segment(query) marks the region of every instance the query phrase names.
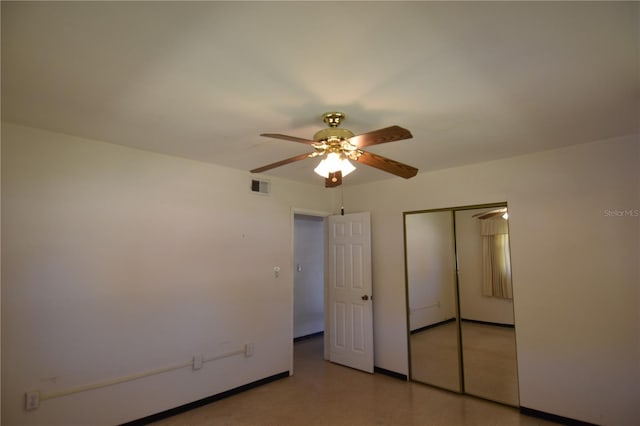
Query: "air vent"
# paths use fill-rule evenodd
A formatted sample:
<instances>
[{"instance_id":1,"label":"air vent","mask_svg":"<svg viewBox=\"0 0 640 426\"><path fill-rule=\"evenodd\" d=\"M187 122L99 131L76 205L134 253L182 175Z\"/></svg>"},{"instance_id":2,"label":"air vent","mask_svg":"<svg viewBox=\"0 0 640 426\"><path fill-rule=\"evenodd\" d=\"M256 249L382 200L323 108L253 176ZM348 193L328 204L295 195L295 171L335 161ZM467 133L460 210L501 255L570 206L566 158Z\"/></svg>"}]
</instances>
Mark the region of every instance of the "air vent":
<instances>
[{"instance_id":1,"label":"air vent","mask_svg":"<svg viewBox=\"0 0 640 426\"><path fill-rule=\"evenodd\" d=\"M269 194L269 186L270 186L268 181L253 179L251 181L251 191L255 193L264 194L264 195Z\"/></svg>"}]
</instances>

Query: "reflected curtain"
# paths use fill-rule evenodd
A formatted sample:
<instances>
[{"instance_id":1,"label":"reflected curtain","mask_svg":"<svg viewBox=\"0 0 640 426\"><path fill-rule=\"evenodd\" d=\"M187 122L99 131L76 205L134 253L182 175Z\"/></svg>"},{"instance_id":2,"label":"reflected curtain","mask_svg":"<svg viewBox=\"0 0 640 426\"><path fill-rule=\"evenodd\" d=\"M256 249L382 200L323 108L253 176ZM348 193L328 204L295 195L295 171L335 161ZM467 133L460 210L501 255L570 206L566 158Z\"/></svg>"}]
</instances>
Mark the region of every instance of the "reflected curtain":
<instances>
[{"instance_id":1,"label":"reflected curtain","mask_svg":"<svg viewBox=\"0 0 640 426\"><path fill-rule=\"evenodd\" d=\"M496 297L508 299L512 299L511 270L508 229L508 221L499 216L495 218L480 220L483 249L483 285L482 292L484 296Z\"/></svg>"}]
</instances>

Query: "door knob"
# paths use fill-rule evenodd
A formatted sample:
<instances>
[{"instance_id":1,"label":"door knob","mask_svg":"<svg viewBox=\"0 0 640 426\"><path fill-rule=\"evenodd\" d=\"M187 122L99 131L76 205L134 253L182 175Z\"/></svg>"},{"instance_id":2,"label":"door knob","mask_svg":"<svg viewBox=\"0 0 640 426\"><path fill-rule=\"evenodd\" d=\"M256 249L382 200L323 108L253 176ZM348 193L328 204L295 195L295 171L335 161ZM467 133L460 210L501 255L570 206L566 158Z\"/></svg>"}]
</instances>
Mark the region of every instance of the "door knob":
<instances>
[{"instance_id":1,"label":"door knob","mask_svg":"<svg viewBox=\"0 0 640 426\"><path fill-rule=\"evenodd\" d=\"M363 301L364 299L365 301L369 299L368 295L364 295L361 297Z\"/></svg>"}]
</instances>

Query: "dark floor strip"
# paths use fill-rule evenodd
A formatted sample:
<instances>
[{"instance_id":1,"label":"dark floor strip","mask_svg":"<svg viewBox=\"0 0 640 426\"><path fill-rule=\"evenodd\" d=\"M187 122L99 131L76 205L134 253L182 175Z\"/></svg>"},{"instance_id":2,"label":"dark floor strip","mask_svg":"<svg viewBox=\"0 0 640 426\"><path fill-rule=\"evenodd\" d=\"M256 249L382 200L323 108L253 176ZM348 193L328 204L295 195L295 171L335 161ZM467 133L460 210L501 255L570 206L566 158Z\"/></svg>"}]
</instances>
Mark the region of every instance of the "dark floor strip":
<instances>
[{"instance_id":1,"label":"dark floor strip","mask_svg":"<svg viewBox=\"0 0 640 426\"><path fill-rule=\"evenodd\" d=\"M559 423L563 425L570 426L599 426L596 424L582 421L553 414L521 406L520 408L520 412L525 415Z\"/></svg>"},{"instance_id":2,"label":"dark floor strip","mask_svg":"<svg viewBox=\"0 0 640 426\"><path fill-rule=\"evenodd\" d=\"M319 337L324 335L324 331L320 331L320 332L313 333L308 335L301 336L294 338L294 343L305 340L314 338Z\"/></svg>"},{"instance_id":3,"label":"dark floor strip","mask_svg":"<svg viewBox=\"0 0 640 426\"><path fill-rule=\"evenodd\" d=\"M399 373L379 367L374 367L374 372L382 374L398 379L405 381L409 380L408 379L408 375Z\"/></svg>"},{"instance_id":4,"label":"dark floor strip","mask_svg":"<svg viewBox=\"0 0 640 426\"><path fill-rule=\"evenodd\" d=\"M123 424L122 426L142 426L191 410L208 404L237 394L256 387L290 376L289 370L238 387L224 392L201 399L184 405L129 422Z\"/></svg>"}]
</instances>

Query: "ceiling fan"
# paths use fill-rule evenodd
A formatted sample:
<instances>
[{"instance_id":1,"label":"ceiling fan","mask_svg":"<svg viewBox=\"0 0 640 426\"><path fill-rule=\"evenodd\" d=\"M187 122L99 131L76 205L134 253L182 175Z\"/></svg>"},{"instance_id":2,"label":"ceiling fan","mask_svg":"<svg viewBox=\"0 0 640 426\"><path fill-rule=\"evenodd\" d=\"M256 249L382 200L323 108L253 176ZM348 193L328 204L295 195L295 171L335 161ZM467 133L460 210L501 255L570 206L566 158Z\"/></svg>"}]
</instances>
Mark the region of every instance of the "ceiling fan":
<instances>
[{"instance_id":1,"label":"ceiling fan","mask_svg":"<svg viewBox=\"0 0 640 426\"><path fill-rule=\"evenodd\" d=\"M488 219L498 216L500 216L505 220L509 218L508 210L507 207L502 207L496 209L475 214L471 217L476 217L481 220Z\"/></svg>"},{"instance_id":2,"label":"ceiling fan","mask_svg":"<svg viewBox=\"0 0 640 426\"><path fill-rule=\"evenodd\" d=\"M286 140L310 145L315 151L299 155L257 168L250 171L252 173L259 173L291 163L309 158L322 157L322 162L313 170L325 178L325 187L335 187L341 185L343 177L355 169L349 160L356 161L406 179L413 177L419 172L417 168L362 150L361 148L377 144L412 138L410 131L399 126L392 126L358 135L354 135L351 131L338 127L345 118L344 114L340 112L329 112L322 115L323 121L330 127L316 132L312 140L280 134L265 133L260 136Z\"/></svg>"}]
</instances>

